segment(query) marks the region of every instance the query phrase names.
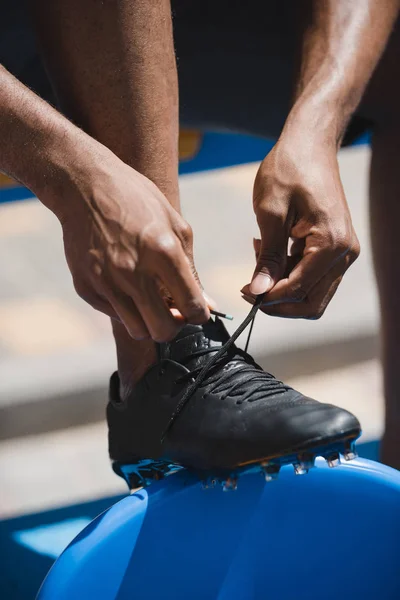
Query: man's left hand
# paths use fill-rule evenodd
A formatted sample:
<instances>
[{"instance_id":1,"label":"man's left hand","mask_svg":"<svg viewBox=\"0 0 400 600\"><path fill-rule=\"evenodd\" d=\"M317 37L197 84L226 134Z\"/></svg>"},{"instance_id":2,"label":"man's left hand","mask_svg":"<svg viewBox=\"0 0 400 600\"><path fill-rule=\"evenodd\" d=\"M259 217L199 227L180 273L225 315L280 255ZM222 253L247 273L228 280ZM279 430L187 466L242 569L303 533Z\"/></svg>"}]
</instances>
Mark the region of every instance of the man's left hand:
<instances>
[{"instance_id":1,"label":"man's left hand","mask_svg":"<svg viewBox=\"0 0 400 600\"><path fill-rule=\"evenodd\" d=\"M266 293L262 310L268 314L282 317L316 319L321 317L334 294L345 272L359 255L359 244L352 222L340 178L335 145L317 134L297 130L292 127L289 133L283 135L262 163L255 180L253 202L262 240L255 240L257 263L251 283L242 288L243 297L251 303L257 295ZM289 241L293 242L289 253Z\"/></svg>"}]
</instances>

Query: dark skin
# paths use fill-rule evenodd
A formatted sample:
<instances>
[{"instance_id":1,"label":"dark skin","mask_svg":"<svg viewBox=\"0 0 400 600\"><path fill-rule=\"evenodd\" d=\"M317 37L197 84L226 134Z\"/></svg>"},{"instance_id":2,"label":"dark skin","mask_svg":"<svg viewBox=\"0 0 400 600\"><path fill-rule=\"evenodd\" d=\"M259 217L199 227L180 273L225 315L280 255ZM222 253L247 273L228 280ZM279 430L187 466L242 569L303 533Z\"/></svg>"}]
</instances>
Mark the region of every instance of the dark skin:
<instances>
[{"instance_id":1,"label":"dark skin","mask_svg":"<svg viewBox=\"0 0 400 600\"><path fill-rule=\"evenodd\" d=\"M34 2L33 7L44 56L62 107L86 132L80 130L27 90L3 70L0 95L1 114L0 129L2 140L12 139L11 149L2 158L1 168L30 187L56 215L62 223L66 256L78 293L95 308L121 321L132 338L164 341L176 335L183 322L172 315L159 290L167 288L183 318L194 323L202 323L210 317L207 305L193 271L191 228L180 216L177 180L177 152L178 118L176 70L173 52L169 2L165 1L150 6L145 2L59 2ZM31 140L29 157L24 151L27 139Z\"/></svg>"},{"instance_id":2,"label":"dark skin","mask_svg":"<svg viewBox=\"0 0 400 600\"><path fill-rule=\"evenodd\" d=\"M278 142L260 166L254 186L253 204L261 234L261 241L256 244L257 266L251 284L243 288L242 292L251 302L251 295L266 292L264 312L281 317L315 319L321 317L334 294L345 272L358 256L360 249L340 179L337 154L347 123L358 105L372 73L384 49L399 9L398 1L385 2L385 9L378 1L352 3L347 0L325 0L314 2L310 20L303 36L303 54L294 103ZM294 240L291 260L288 256L288 241Z\"/></svg>"},{"instance_id":3,"label":"dark skin","mask_svg":"<svg viewBox=\"0 0 400 600\"><path fill-rule=\"evenodd\" d=\"M202 323L209 318L209 309L194 270L191 229L180 214L177 171L178 97L169 0L126 0L105 2L70 0L31 0L37 31L48 70L63 110L80 128L73 124L0 68L0 169L27 185L62 223L67 258L77 292L95 308L112 317L123 396L155 360L154 341L173 339L183 322ZM312 15L304 31L302 57L293 106L277 144L262 163L255 182L253 206L260 229L260 241L256 243L257 262L251 283L242 289L250 303L256 294L267 293L264 311L277 316L316 318L321 317L345 272L360 252L340 180L336 155L346 124L357 106L384 49L399 11L399 0L313 0ZM166 289L177 309L172 311L166 299ZM290 258L287 249L289 239L295 240Z\"/></svg>"}]
</instances>

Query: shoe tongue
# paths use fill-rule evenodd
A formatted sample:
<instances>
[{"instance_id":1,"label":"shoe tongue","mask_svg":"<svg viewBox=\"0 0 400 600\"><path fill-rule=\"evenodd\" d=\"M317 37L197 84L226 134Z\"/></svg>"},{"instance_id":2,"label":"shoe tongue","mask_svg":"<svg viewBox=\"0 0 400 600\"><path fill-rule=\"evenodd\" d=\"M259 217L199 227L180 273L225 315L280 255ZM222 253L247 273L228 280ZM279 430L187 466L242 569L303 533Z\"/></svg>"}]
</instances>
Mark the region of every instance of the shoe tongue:
<instances>
[{"instance_id":1,"label":"shoe tongue","mask_svg":"<svg viewBox=\"0 0 400 600\"><path fill-rule=\"evenodd\" d=\"M211 319L204 325L186 325L172 342L164 343L159 345L161 359L170 359L183 364L190 369L196 368L209 360L211 353L208 353L201 356L195 356L191 359L189 358L191 354L210 348L220 348L229 338L229 334L220 320L216 316L215 320Z\"/></svg>"}]
</instances>

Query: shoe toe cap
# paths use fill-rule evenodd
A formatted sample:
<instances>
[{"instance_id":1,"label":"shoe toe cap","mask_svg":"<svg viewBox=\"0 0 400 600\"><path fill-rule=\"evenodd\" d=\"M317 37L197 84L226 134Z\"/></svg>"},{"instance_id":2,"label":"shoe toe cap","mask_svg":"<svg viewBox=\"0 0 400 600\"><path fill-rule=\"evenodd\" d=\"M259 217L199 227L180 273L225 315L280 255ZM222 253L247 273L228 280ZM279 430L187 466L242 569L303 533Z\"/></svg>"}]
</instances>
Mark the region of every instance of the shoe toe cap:
<instances>
[{"instance_id":1,"label":"shoe toe cap","mask_svg":"<svg viewBox=\"0 0 400 600\"><path fill-rule=\"evenodd\" d=\"M281 423L281 434L291 441L292 446L306 445L315 442L336 439L351 437L357 437L361 431L361 427L359 421L353 414L346 410L330 404L312 403L292 407L290 419L286 413L286 418L282 418Z\"/></svg>"}]
</instances>

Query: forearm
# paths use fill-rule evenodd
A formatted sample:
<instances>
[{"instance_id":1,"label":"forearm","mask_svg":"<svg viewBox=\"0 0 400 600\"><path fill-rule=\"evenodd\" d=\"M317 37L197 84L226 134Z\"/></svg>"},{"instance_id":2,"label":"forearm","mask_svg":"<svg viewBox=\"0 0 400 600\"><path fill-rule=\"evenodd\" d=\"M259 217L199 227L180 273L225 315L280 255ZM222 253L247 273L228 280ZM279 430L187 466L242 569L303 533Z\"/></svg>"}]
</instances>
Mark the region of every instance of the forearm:
<instances>
[{"instance_id":1,"label":"forearm","mask_svg":"<svg viewBox=\"0 0 400 600\"><path fill-rule=\"evenodd\" d=\"M60 205L63 200L61 191L65 186L68 178L73 177L72 171L78 172L80 164L84 162L89 151L98 152L102 150L100 145L75 126L48 104L41 99L17 80L0 65L0 170L28 187L50 208L57 214L61 208L55 205L58 196Z\"/></svg>"},{"instance_id":2,"label":"forearm","mask_svg":"<svg viewBox=\"0 0 400 600\"><path fill-rule=\"evenodd\" d=\"M48 68L63 110L85 131L109 148L125 162L152 180L178 208L178 87L172 33L171 9L169 0L125 0L102 2L95 0L55 0L50 3L46 0L36 0L34 4L39 36Z\"/></svg>"},{"instance_id":3,"label":"forearm","mask_svg":"<svg viewBox=\"0 0 400 600\"><path fill-rule=\"evenodd\" d=\"M302 56L296 88L294 104L288 120L289 127L293 121L306 120L306 127L328 132L339 145L348 121L360 102L363 93L385 47L399 12L400 0L311 0L312 9L304 31L302 43Z\"/></svg>"}]
</instances>

